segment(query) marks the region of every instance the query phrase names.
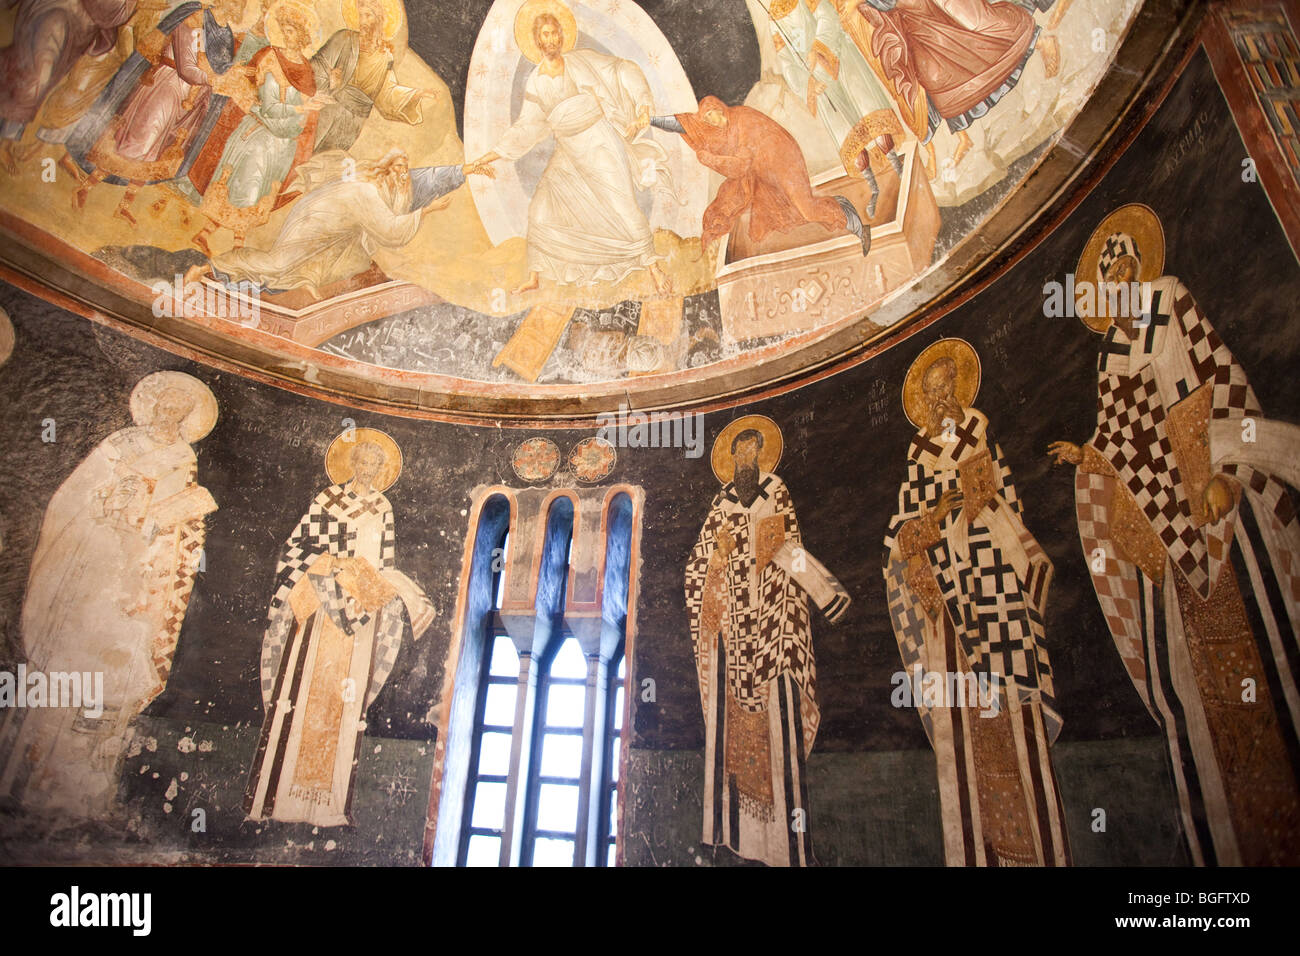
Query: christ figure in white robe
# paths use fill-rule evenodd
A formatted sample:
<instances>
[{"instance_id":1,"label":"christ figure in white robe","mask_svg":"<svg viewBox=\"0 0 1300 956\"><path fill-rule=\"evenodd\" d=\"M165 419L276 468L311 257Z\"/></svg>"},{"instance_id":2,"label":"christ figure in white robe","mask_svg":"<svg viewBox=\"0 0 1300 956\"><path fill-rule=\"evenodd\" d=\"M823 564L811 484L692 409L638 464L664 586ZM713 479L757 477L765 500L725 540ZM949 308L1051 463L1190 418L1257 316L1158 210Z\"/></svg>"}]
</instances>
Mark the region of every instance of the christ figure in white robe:
<instances>
[{"instance_id":1,"label":"christ figure in white robe","mask_svg":"<svg viewBox=\"0 0 1300 956\"><path fill-rule=\"evenodd\" d=\"M528 279L515 293L537 290L542 276L557 283L587 285L602 282L619 282L635 272L648 268L660 292L671 291L671 284L658 264L651 225L637 203L637 193L667 175L664 149L642 135L650 124L653 103L648 83L641 69L630 61L588 50L563 51L566 40L563 27L555 16L542 13L533 23L533 36L543 58L528 80L521 114L492 151L466 166L466 172L492 176L491 164L500 159L517 160L553 134L556 147L530 202L527 242Z\"/></svg>"}]
</instances>

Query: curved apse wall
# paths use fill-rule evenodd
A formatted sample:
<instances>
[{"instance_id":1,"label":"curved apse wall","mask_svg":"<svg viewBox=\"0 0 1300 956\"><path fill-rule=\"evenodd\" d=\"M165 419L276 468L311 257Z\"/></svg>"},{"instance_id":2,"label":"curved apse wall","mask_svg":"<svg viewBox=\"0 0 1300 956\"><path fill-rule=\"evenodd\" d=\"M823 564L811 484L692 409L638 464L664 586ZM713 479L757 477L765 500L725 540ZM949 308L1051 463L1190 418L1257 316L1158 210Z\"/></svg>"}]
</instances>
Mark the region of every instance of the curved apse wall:
<instances>
[{"instance_id":1,"label":"curved apse wall","mask_svg":"<svg viewBox=\"0 0 1300 956\"><path fill-rule=\"evenodd\" d=\"M1263 838L1262 818L1295 812L1295 781L1227 758L1237 727L1221 719L1225 700L1165 685L1162 694L1131 664L1135 651L1203 675L1212 664L1194 633L1210 628L1250 657L1245 672L1216 672L1226 688L1254 679L1256 732L1286 761L1294 738L1292 659L1272 649L1298 612L1287 586L1294 526L1287 429L1300 422L1294 306L1300 287L1285 153L1248 85L1229 16L1210 22L1149 121L1074 207L992 284L882 354L778 396L730 409L652 422L628 418L606 429L482 427L418 421L316 400L179 357L3 285L0 300L15 326L13 354L0 368L4 396L0 576L5 669L102 670L116 697L74 729L52 708L11 708L2 729L7 849L17 861L421 862L453 618L475 488L634 487L645 493L636 554L635 633L621 792L622 862L729 865L751 851L723 829L717 847L700 847L712 811L774 806L806 811L804 837L766 862L921 863L1067 852L1073 864L1297 861L1295 846ZM378 590L403 626L397 636L372 621L371 647L388 672L373 697L357 689L365 715L345 825L250 819L245 804L268 714L264 651L278 596L315 572L292 569L330 552L330 490L362 467L328 451L350 427L379 450L372 489L394 477L353 542L410 583ZM700 670L720 619L709 612L732 555L753 552L786 609L747 590L726 609L759 629L787 625L803 657L773 657L778 697L801 732L788 739L753 730L753 746L801 748L795 775L730 779L712 730L744 719L712 709ZM1149 320L1126 342L1094 334L1057 299L1101 222L1130 203L1146 206L1123 221L1144 265L1164 254ZM927 635L921 620L950 622L954 668L1009 675L1038 689L986 723L972 713L957 739L935 731L955 715L906 697L907 635ZM945 845L943 820L979 812L981 761L1009 740L1042 740L1045 757L1018 766L1037 840ZM938 421L925 450L902 405L912 363L931 346L954 357L958 403L988 420ZM945 453L959 463L987 446L989 463L946 478L985 506L969 523L958 513L904 554L909 495L931 495ZM1098 582L1113 581L1165 609L1151 627L1129 631L1123 607L1101 604ZM1101 402L1114 443L1097 438L1100 355L1144 403ZM83 667L75 621L120 620L120 641ZM95 740L95 765L29 761L22 739L74 747ZM1229 523L1187 521L1217 476L1227 483ZM1049 445L1093 441L1082 471L1052 462ZM748 427L763 435L756 490L744 477ZM1189 509L1163 526L1145 508L1163 492ZM1169 760L1167 738L1188 725L1192 764ZM185 440L201 412L209 392L218 413L204 437ZM994 600L971 601L970 577L997 576ZM1179 814L1179 787L1203 790L1200 815ZM1125 805L1102 834L1089 824L1122 793ZM1230 525L1234 536L1211 562L1203 543ZM749 494L769 524L737 521ZM1208 471L1168 467L1193 460L1199 435ZM1190 555L1186 564L1150 565L1150 555ZM979 357L978 391L973 393L967 347ZM959 764L972 770L964 792L952 784ZM1251 30L1285 29L1285 21L1255 20ZM983 561L996 545L1010 571ZM1241 446L1224 450L1226 420Z\"/></svg>"}]
</instances>

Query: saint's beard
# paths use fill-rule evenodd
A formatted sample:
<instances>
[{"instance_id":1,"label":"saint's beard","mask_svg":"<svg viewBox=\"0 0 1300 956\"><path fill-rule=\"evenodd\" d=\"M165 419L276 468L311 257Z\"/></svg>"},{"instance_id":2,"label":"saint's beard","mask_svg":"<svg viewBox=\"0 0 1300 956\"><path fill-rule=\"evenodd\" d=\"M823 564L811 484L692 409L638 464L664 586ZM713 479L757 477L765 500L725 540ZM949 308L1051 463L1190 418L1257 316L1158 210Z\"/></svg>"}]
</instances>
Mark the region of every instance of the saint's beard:
<instances>
[{"instance_id":1,"label":"saint's beard","mask_svg":"<svg viewBox=\"0 0 1300 956\"><path fill-rule=\"evenodd\" d=\"M397 214L401 215L410 211L412 199L412 192L409 176L402 180L396 175L391 173L381 177L377 184L385 203Z\"/></svg>"},{"instance_id":2,"label":"saint's beard","mask_svg":"<svg viewBox=\"0 0 1300 956\"><path fill-rule=\"evenodd\" d=\"M737 495L742 503L747 507L751 505L758 496L759 486L759 469L757 463L751 466L743 468L737 464L734 471L733 481Z\"/></svg>"},{"instance_id":3,"label":"saint's beard","mask_svg":"<svg viewBox=\"0 0 1300 956\"><path fill-rule=\"evenodd\" d=\"M931 403L927 424L928 430L931 435L938 434L944 430L946 420L951 419L954 425L959 425L964 421L965 411L954 396L943 399L938 399Z\"/></svg>"}]
</instances>

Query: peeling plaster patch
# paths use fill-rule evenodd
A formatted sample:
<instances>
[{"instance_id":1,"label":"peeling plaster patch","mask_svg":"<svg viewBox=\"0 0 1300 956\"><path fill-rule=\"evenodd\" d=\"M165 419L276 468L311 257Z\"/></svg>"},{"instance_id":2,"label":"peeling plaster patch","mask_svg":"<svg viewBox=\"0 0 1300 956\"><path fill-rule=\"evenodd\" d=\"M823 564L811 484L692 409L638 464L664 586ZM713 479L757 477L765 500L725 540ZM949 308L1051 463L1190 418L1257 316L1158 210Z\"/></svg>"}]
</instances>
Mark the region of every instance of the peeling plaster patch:
<instances>
[{"instance_id":1,"label":"peeling plaster patch","mask_svg":"<svg viewBox=\"0 0 1300 956\"><path fill-rule=\"evenodd\" d=\"M214 748L213 742L210 740L204 740L199 743L198 748L199 751L204 753L211 752Z\"/></svg>"},{"instance_id":2,"label":"peeling plaster patch","mask_svg":"<svg viewBox=\"0 0 1300 956\"><path fill-rule=\"evenodd\" d=\"M177 778L173 777L164 795L168 801L174 800L178 794L179 790Z\"/></svg>"},{"instance_id":3,"label":"peeling plaster patch","mask_svg":"<svg viewBox=\"0 0 1300 956\"><path fill-rule=\"evenodd\" d=\"M324 847L326 851L334 851L337 846L336 841L332 840L329 840L325 843Z\"/></svg>"},{"instance_id":4,"label":"peeling plaster patch","mask_svg":"<svg viewBox=\"0 0 1300 956\"><path fill-rule=\"evenodd\" d=\"M188 736L184 736L178 741L177 748L181 753L192 753L196 748L195 744L192 738Z\"/></svg>"}]
</instances>

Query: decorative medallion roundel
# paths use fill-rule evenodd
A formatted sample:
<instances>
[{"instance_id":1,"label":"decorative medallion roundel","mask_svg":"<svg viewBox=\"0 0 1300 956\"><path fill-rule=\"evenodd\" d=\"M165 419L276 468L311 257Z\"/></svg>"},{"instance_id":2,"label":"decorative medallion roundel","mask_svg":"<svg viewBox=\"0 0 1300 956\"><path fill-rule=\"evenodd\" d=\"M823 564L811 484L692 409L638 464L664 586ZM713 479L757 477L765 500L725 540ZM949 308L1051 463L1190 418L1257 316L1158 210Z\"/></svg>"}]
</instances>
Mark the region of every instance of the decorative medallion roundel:
<instances>
[{"instance_id":1,"label":"decorative medallion roundel","mask_svg":"<svg viewBox=\"0 0 1300 956\"><path fill-rule=\"evenodd\" d=\"M511 460L512 467L520 479L530 482L538 482L545 481L554 475L560 464L560 450L554 442L546 438L536 437L524 441L515 448Z\"/></svg>"},{"instance_id":2,"label":"decorative medallion roundel","mask_svg":"<svg viewBox=\"0 0 1300 956\"><path fill-rule=\"evenodd\" d=\"M612 472L617 460L617 454L613 445L606 440L599 437L590 437L580 441L569 453L569 465L577 480L590 483L602 480Z\"/></svg>"}]
</instances>

